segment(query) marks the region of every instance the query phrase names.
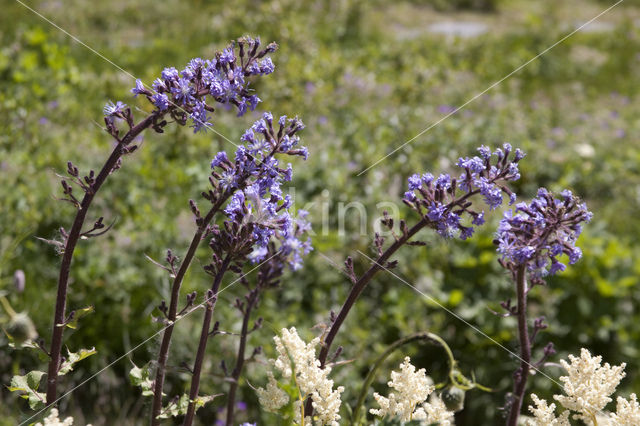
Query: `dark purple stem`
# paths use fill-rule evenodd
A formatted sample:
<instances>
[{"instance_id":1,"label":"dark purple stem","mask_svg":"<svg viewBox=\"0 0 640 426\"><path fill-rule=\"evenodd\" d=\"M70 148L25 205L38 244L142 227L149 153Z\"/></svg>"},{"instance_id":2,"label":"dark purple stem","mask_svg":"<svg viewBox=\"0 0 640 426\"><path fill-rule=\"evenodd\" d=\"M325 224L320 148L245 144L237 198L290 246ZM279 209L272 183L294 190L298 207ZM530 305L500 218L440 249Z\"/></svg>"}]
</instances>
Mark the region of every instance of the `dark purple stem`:
<instances>
[{"instance_id":1,"label":"dark purple stem","mask_svg":"<svg viewBox=\"0 0 640 426\"><path fill-rule=\"evenodd\" d=\"M191 426L193 422L196 408L195 401L198 396L201 372L207 344L210 333L210 328L219 289L222 279L229 265L231 258L227 255L215 277L211 289L213 295L211 299L206 301L205 306L205 312L199 344L196 357L194 364L190 392L189 397L190 401L183 425L186 426Z\"/></svg>"},{"instance_id":2,"label":"dark purple stem","mask_svg":"<svg viewBox=\"0 0 640 426\"><path fill-rule=\"evenodd\" d=\"M93 183L86 192L81 202L70 231L66 239L59 277L50 351L50 361L48 367L46 401L49 406L57 400L57 391L58 373L60 365L60 354L62 345L66 314L66 302L70 269L75 248L80 236L87 213L95 195L117 164L119 159L125 154L124 148L129 144L143 131L152 125L154 120L158 118L160 113L156 112L147 117L128 131L115 147Z\"/></svg>"},{"instance_id":3,"label":"dark purple stem","mask_svg":"<svg viewBox=\"0 0 640 426\"><path fill-rule=\"evenodd\" d=\"M256 289L249 294L246 310L244 313L243 321L235 367L232 372L229 392L227 400L227 413L226 426L233 426L235 402L237 390L245 359L246 344L249 332L248 331L248 326L251 313L258 300L258 290Z\"/></svg>"},{"instance_id":4,"label":"dark purple stem","mask_svg":"<svg viewBox=\"0 0 640 426\"><path fill-rule=\"evenodd\" d=\"M160 421L157 417L161 413L162 405L162 397L165 371L174 324L176 319L179 296L181 284L202 239L204 233L207 227L217 212L230 195L228 190L218 199L207 214L203 219L194 236L173 282L168 315L169 326L165 328L157 362L157 366L156 375L154 383L154 396L153 400L151 424L153 426L159 425Z\"/></svg>"},{"instance_id":5,"label":"dark purple stem","mask_svg":"<svg viewBox=\"0 0 640 426\"><path fill-rule=\"evenodd\" d=\"M156 377L154 383L154 393L151 422L151 426L156 426L160 424L160 420L156 417L160 415L162 407L162 395L166 366L172 333L177 313L177 307L180 289L182 281L199 245L203 235L207 227L217 212L224 203L232 195L233 190L226 190L215 203L211 209L203 219L194 236L184 259L180 266L173 283L168 316L169 326L165 328L157 362L157 366ZM279 140L274 146L270 153L263 159L258 168L263 167L267 160L277 153L280 144ZM244 183L234 190L241 190L245 187L248 175L241 179Z\"/></svg>"},{"instance_id":6,"label":"dark purple stem","mask_svg":"<svg viewBox=\"0 0 640 426\"><path fill-rule=\"evenodd\" d=\"M531 342L529 338L526 313L526 304L527 300L526 287L526 265L521 265L516 271L517 300L518 302L518 326L521 364L515 375L515 381L514 392L507 423L508 426L516 426L518 422L523 400L530 369L531 353Z\"/></svg>"},{"instance_id":7,"label":"dark purple stem","mask_svg":"<svg viewBox=\"0 0 640 426\"><path fill-rule=\"evenodd\" d=\"M424 217L421 221L408 230L407 234L400 237L390 246L384 252L356 282L351 289L348 296L331 327L325 339L319 355L319 359L322 367L324 367L333 341L345 319L361 293L377 272L381 270L390 257L412 237L423 228L429 224L429 220Z\"/></svg>"}]
</instances>

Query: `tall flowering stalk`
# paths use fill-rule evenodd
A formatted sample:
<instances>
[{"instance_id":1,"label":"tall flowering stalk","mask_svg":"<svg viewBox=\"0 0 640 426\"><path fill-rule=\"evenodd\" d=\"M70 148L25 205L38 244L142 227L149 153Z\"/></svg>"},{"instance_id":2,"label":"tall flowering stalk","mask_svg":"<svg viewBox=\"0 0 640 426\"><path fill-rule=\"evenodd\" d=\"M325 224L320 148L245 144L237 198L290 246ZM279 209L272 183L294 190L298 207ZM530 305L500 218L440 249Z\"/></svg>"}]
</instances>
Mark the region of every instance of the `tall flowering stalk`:
<instances>
[{"instance_id":1,"label":"tall flowering stalk","mask_svg":"<svg viewBox=\"0 0 640 426\"><path fill-rule=\"evenodd\" d=\"M565 270L566 266L557 258L565 253L568 257L570 265L576 262L582 257L581 249L575 246L576 241L582 230L582 224L591 220L592 215L584 204L568 190L562 191L561 198L557 199L545 188L539 188L536 198L529 203L519 203L514 210L506 211L500 223L495 241L502 256L499 263L511 273L516 285L517 307L512 307L509 300L501 305L509 312L505 316L517 315L518 321L518 335L520 350L520 366L514 374L514 389L511 399L507 425L513 426L517 425L530 368L542 364L547 357L554 353L553 345L549 343L544 349L544 357L533 366L530 362L533 342L538 331L546 327L541 317L534 321L533 331L530 337L527 319L527 296L533 285L544 284L544 277Z\"/></svg>"},{"instance_id":2,"label":"tall flowering stalk","mask_svg":"<svg viewBox=\"0 0 640 426\"><path fill-rule=\"evenodd\" d=\"M51 405L56 400L58 376L61 364L61 352L64 328L74 316L74 311L66 316L66 302L71 263L78 240L102 235L107 230L99 231L105 227L100 217L91 229L82 231L86 216L96 194L110 174L121 167L122 157L135 151L138 147L134 142L137 136L150 127L160 134L168 123L164 118L168 114L177 124L186 125L189 121L196 132L211 125L208 114L214 111L211 101L226 105L235 105L240 116L248 109L254 109L260 100L249 88L248 76L270 74L273 70L273 64L266 55L276 50L277 46L273 43L259 51L260 39L244 38L231 45L212 60L192 59L185 69L179 71L174 68L166 68L152 86L153 90L147 89L139 79L132 91L135 96L143 95L156 107L151 114L136 124L130 108L120 101L107 103L104 109L106 129L116 142L114 149L102 168L97 174L92 170L82 178L78 169L69 161L67 172L69 177L62 180L64 198L78 209L70 231L60 228L63 241L57 244L63 255L59 276L48 368L46 402ZM81 200L76 197L73 192L74 184L85 193ZM128 129L123 135L120 127ZM182 264L188 266L188 261Z\"/></svg>"},{"instance_id":3,"label":"tall flowering stalk","mask_svg":"<svg viewBox=\"0 0 640 426\"><path fill-rule=\"evenodd\" d=\"M146 94L160 111L172 104L179 104L183 110L190 111L189 115L193 121L194 131L199 131L207 126L207 112L212 112L213 108L204 102L205 97L209 96L219 103L236 106L239 115L243 114L249 109L253 110L261 100L250 91L248 77L253 76L270 74L274 68L271 59L266 56L278 48L274 42L261 49L260 40L247 37L240 40L223 51L218 53L213 60L207 61L196 58L182 71L167 67L162 73L161 78L155 80L153 86L155 94L149 96L141 85L137 84L133 91ZM213 189L203 195L213 204L203 217L194 202L189 203L196 218L197 229L186 253L178 269L172 274L173 278L169 306L162 304L168 325L164 331L156 365L151 425L159 424L158 417L162 408L162 400L165 372L173 329L173 325L178 314L178 301L182 282L203 236L214 217L239 186L243 187L255 171L242 168L246 161L243 155L237 156L237 168L232 164L227 164L226 154L220 153L214 161L224 165L224 176L229 180L216 182L217 174L212 177L211 182ZM186 123L187 113L173 117L180 123Z\"/></svg>"},{"instance_id":4,"label":"tall flowering stalk","mask_svg":"<svg viewBox=\"0 0 640 426\"><path fill-rule=\"evenodd\" d=\"M261 327L263 318L258 318L250 330L249 325L252 312L257 308L263 292L268 289L277 287L281 276L286 265L295 270L301 266L302 256L307 255L312 248L309 239L304 241L302 237L310 230L310 225L305 219L307 212L300 210L296 219L288 218L276 233L276 237L279 247L272 243L267 246L267 250L258 273L256 286L251 287L247 281L243 282L247 292L242 300L236 299L235 308L239 311L243 318L235 364L229 376L230 388L227 396L226 425L230 426L234 424L235 403L237 391L245 363L245 358L247 339L250 333ZM261 351L260 347L253 349L253 356ZM262 250L259 246L256 250Z\"/></svg>"},{"instance_id":5,"label":"tall flowering stalk","mask_svg":"<svg viewBox=\"0 0 640 426\"><path fill-rule=\"evenodd\" d=\"M275 154L302 155L306 158L306 148L299 146L298 132L305 127L298 118L289 119L285 116L280 117L274 129L272 113L266 113L241 138L247 144L238 148L234 162L229 161L223 151L212 160L213 180L219 190L234 191L224 211L228 218L223 227L213 225L206 228L205 237L211 236L209 245L213 251L212 262L204 268L213 278L211 289L207 292L202 330L193 370L188 409L184 421L184 425L192 425L195 413L202 365L209 336L216 333L217 327L211 333L210 328L218 292L224 275L229 271L240 274L240 280L249 291L244 301L236 300L236 306L244 316L236 365L231 374L227 422L233 423L236 390L245 360L246 341L249 333L260 327L261 320L256 321L252 330L248 330L252 311L258 304L261 291L276 285L286 263L293 269L301 267L302 257L312 249L309 240L301 241L302 236L311 228L304 218L307 212L301 211L299 219L293 218L288 211L292 203L291 197L283 195L281 184L292 179L292 169L290 163L287 169L279 167ZM242 272L245 264L261 262L256 286L252 289ZM216 198L213 191L206 197L211 201Z\"/></svg>"},{"instance_id":6,"label":"tall flowering stalk","mask_svg":"<svg viewBox=\"0 0 640 426\"><path fill-rule=\"evenodd\" d=\"M391 256L404 245L425 245L425 242L410 241L421 229L430 228L445 238L458 237L464 241L474 233L474 226L481 226L485 221L485 212L474 207L473 200L480 195L490 210L495 210L503 201L505 195L511 203L515 202L515 193L507 187L507 182L519 179L518 163L526 155L519 149L513 150L510 144L505 144L493 152L487 146L482 146L478 149L480 156L460 158L457 164L463 171L457 177L446 174L442 174L436 177L430 173L412 175L408 180L408 190L404 195L403 202L420 215L420 220L410 228L404 220L400 221L400 234L393 233L394 242L385 249L384 245L385 239L376 233L374 243L377 249L377 258L365 273L359 277L354 274L352 258L346 260L346 272L354 284L337 316L332 316L332 322L319 355L320 364L325 367L332 343L351 309L366 286L380 270L392 268L397 265L397 261L390 261ZM394 220L386 215L382 223L393 232Z\"/></svg>"},{"instance_id":7,"label":"tall flowering stalk","mask_svg":"<svg viewBox=\"0 0 640 426\"><path fill-rule=\"evenodd\" d=\"M457 178L445 173L435 177L430 173L412 175L408 180L408 190L404 195L403 202L420 215L420 220L410 228L403 219L400 223L400 235L393 234L395 241L384 250L384 238L376 233L374 242L378 252L378 256L370 268L360 277L355 277L351 258L347 259L346 269L354 284L339 313L332 322L319 357L324 366L332 343L347 315L366 286L378 271L395 266L396 262L388 262L392 255L404 245L425 245L421 241L410 241L422 228L432 228L445 238L459 237L464 240L473 235L474 227L484 224L484 212L473 207L472 198L481 194L491 211L496 208L503 202L503 195L507 195L512 203L516 195L506 186L506 182L519 179L518 162L525 156L519 149L509 158L512 148L506 143L503 149L499 149L493 153L485 146L479 147L480 157L460 158L457 165L464 170ZM394 219L385 216L383 224L392 230L394 226Z\"/></svg>"}]
</instances>

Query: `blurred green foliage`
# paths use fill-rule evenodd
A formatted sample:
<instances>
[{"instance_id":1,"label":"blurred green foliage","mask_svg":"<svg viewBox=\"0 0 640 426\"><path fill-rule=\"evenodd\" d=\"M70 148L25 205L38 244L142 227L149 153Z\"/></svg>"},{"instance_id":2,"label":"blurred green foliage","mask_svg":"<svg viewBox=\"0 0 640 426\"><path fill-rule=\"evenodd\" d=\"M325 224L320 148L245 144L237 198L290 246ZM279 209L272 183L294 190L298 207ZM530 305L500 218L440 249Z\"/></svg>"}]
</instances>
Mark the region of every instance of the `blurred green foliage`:
<instances>
[{"instance_id":1,"label":"blurred green foliage","mask_svg":"<svg viewBox=\"0 0 640 426\"><path fill-rule=\"evenodd\" d=\"M516 190L527 199L542 185L558 190L568 187L585 198L595 217L580 239L584 260L532 293L531 315L545 315L550 327L539 336L538 348L552 340L559 352L554 361L585 346L611 363L627 362L627 375L620 388L621 395L640 388L640 310L640 260L638 206L640 199L639 103L640 79L640 9L629 1L601 19L611 25L575 34L366 173L358 173L506 75L603 10L605 1L459 2L465 17L486 24L489 32L469 39L429 33L427 23L458 19L458 14L437 12L425 2L253 0L231 2L133 1L87 2L30 1L29 5L124 69L148 83L166 66L182 67L192 56L208 57L232 39L248 33L281 44L274 58L277 72L255 83L265 111L300 115L308 126L302 136L311 153L308 163L294 163L296 207L308 206L315 224L314 251L302 270L286 277L282 288L268 295L259 308L267 326L251 336L250 345L264 345L267 357L273 354L271 338L280 327L295 326L310 339L313 325L327 321L329 310L338 310L351 284L320 253L339 264L351 254L360 273L369 265L356 250L371 253L372 221L383 212L378 203L394 201L411 223L411 216L399 202L409 173L449 171L458 157L472 155L477 145L508 142L528 152ZM15 2L3 5L0 59L0 284L17 312L27 311L46 341L50 334L59 261L56 251L33 237L57 239L59 226L69 227L74 210L53 198L61 194L55 173L63 173L69 159L84 171L101 167L112 142L101 130L101 110L106 100L122 100L139 108L135 116L142 117L150 106L130 96L131 78ZM143 257L163 258L167 247L182 255L195 228L186 203L206 187L210 158L217 150L234 148L215 134L194 135L187 129L172 127L163 135L145 134L143 147L106 183L89 215L118 221L108 236L79 244L73 264L69 308L95 306L95 312L80 321L78 329L69 331L65 342L71 351L95 346L97 354L81 362L60 382L68 390L160 329L151 319L161 298L168 298L169 278ZM431 330L447 340L464 372L497 392L468 391L464 410L456 416L457 425L498 422L517 362L507 352L440 308L440 303L512 351L516 351L515 321L494 316L501 300L514 296L510 280L498 266L491 235L500 215L495 213L486 229L467 242L447 242L425 232L426 248L403 248L397 273L430 297L424 298L389 274L380 273L362 296L337 340L353 362L333 370L336 383L346 386L343 400L352 405L371 361L391 342L416 331ZM159 344L153 340L61 401L61 414L75 416L77 424L137 424L146 421L148 402L128 381L129 370L154 358ZM200 327L196 312L178 325L173 341L166 390L176 395L187 389L189 374L180 363L192 363ZM237 341L231 334L212 340L201 386L203 395L226 391L218 363L232 361ZM0 381L7 386L12 375L43 367L35 352L10 349L3 335L0 339ZM250 407L236 419L276 425L278 419L260 412L251 386L265 383L263 364L251 363L239 395ZM3 388L0 399L0 424L12 424L29 416L28 404ZM446 372L446 358L430 347L417 345L407 353L437 379ZM216 312L224 330L238 331L240 318L230 304L241 294L239 285L223 293ZM232 112L216 111L215 129L235 141L255 117L236 118ZM368 212L367 235L360 235L355 209L347 211L344 233L339 231L338 209L352 201L363 203ZM196 262L186 279L183 292L208 289L208 279ZM538 395L547 397L558 388L537 374L529 384ZM198 412L210 425L224 403L222 397ZM26 272L25 292L12 291L11 278L17 268ZM473 15L465 7L483 4L495 7L494 13ZM550 366L545 372L555 378L562 372ZM202 263L210 256L204 247L198 255ZM389 370L400 361L389 360Z\"/></svg>"}]
</instances>

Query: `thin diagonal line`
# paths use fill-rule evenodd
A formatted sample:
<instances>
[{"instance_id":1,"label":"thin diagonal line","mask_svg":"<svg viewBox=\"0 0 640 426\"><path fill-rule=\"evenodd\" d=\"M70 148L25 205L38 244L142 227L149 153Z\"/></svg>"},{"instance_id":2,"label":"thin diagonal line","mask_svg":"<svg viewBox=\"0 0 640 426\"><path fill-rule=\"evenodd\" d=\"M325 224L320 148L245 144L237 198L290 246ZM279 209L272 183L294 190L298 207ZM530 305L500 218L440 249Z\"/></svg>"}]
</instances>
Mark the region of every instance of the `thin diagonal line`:
<instances>
[{"instance_id":1,"label":"thin diagonal line","mask_svg":"<svg viewBox=\"0 0 640 426\"><path fill-rule=\"evenodd\" d=\"M605 14L624 1L625 0L618 0L617 2L571 32L535 56L524 63L502 78L492 84L486 89L474 96L458 107L453 110L437 121L414 136L368 167L356 175L359 176L365 173L372 168L410 143L430 130L438 125L442 122L498 85L552 49L600 17Z\"/></svg>"},{"instance_id":2,"label":"thin diagonal line","mask_svg":"<svg viewBox=\"0 0 640 426\"><path fill-rule=\"evenodd\" d=\"M149 337L127 352L122 355L112 362L104 367L58 398L49 405L39 411L18 425L22 426L42 413L52 406L78 389L132 353L145 345L166 329L170 327L175 326L178 322L203 306L209 301L215 298L220 294L259 268L264 264L279 254L278 251L271 256L235 280L225 287L221 289L214 295L210 298L205 298L205 300L191 309L181 316L177 318L174 322L160 329Z\"/></svg>"},{"instance_id":3,"label":"thin diagonal line","mask_svg":"<svg viewBox=\"0 0 640 426\"><path fill-rule=\"evenodd\" d=\"M20 0L14 0L18 3L54 27L104 60L133 79L138 80L135 76L118 65L93 48L88 45L78 38L62 28L52 21L37 11L27 5ZM214 128L212 124L207 122L203 122L199 119L193 118L207 128L233 145L237 147L240 147L224 135L216 130ZM169 99L170 104L185 113L190 114L181 107ZM154 92L153 88L143 83L144 87Z\"/></svg>"},{"instance_id":4,"label":"thin diagonal line","mask_svg":"<svg viewBox=\"0 0 640 426\"><path fill-rule=\"evenodd\" d=\"M483 336L522 362L526 364L533 370L544 376L563 389L563 385L562 385L554 379L540 370L530 363L525 361L518 355L488 335L480 329L467 321L440 303L434 298L426 294L387 268L365 254L359 250L356 250L359 254L386 271L424 297L428 299L475 331Z\"/></svg>"},{"instance_id":5,"label":"thin diagonal line","mask_svg":"<svg viewBox=\"0 0 640 426\"><path fill-rule=\"evenodd\" d=\"M432 297L426 294L400 277L365 254L358 250L357 251L358 253L388 272L424 297L430 300L447 312L471 328L515 357L524 362L519 356L489 336L477 327L462 318L454 312L444 306ZM539 373L550 380L564 390L564 386L551 377L535 367L530 363L526 363L532 369ZM340 272L349 278L350 278L342 268L338 267L334 261L322 253L317 253Z\"/></svg>"}]
</instances>

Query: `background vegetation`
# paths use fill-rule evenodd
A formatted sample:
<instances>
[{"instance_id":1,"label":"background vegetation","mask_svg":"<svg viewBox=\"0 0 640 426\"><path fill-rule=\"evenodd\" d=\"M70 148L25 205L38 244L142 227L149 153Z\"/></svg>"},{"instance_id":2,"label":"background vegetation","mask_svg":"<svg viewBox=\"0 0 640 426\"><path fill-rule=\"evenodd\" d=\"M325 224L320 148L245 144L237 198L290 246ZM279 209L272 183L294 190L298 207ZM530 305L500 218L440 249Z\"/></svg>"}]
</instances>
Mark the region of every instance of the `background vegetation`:
<instances>
[{"instance_id":1,"label":"background vegetation","mask_svg":"<svg viewBox=\"0 0 640 426\"><path fill-rule=\"evenodd\" d=\"M372 222L361 236L355 210L347 212L346 233L339 232L339 203L362 202L371 219L382 214L376 203L399 200L411 172L448 171L458 156L472 155L477 145L508 142L527 151L518 188L520 197L530 198L538 187L570 188L585 198L595 217L579 241L585 255L581 262L534 291L532 314L546 315L549 325L540 342L553 341L559 352L554 361L585 346L611 363L628 363L620 394L640 389L640 285L640 221L636 218L640 200L640 5L628 0L363 175L357 173L608 7L614 0L477 1L237 0L233 2L124 0L98 2L70 1L28 1L30 6L131 74L149 83L166 66L182 67L192 57L206 57L244 33L281 44L274 57L276 73L257 82L263 110L300 115L308 126L302 136L310 151L309 162L294 164L296 207L309 204L316 231L315 248L301 271L288 275L281 290L271 293L259 309L267 325L252 337L252 345L264 345L267 356L273 353L271 336L281 327L296 326L307 338L343 301L350 284L323 256L339 264L352 254L358 271L368 266L356 250L371 253ZM138 117L150 106L130 96L131 78L16 2L2 1L0 53L0 283L16 311L28 311L43 338L49 339L59 255L34 237L56 239L58 227L71 224L72 207L53 200L61 192L55 173L65 171L67 159L82 168L99 168L110 148L110 138L101 131L103 105L111 98L139 106ZM71 349L95 346L99 354L84 361L61 383L68 390L158 330L155 306L168 295L168 278L143 257L162 258L167 248L183 254L194 229L187 202L205 188L211 155L232 146L212 133L195 135L173 126L165 135L146 134L143 146L109 182L96 201L94 213L118 221L109 236L78 245L73 266L69 307L96 306L65 341ZM464 371L496 392L470 391L457 425L497 424L517 362L508 353L390 275L381 273L366 291L338 339L351 363L333 371L336 382L347 387L343 400L353 403L371 360L395 339L423 329L438 333L448 342ZM425 233L429 246L402 249L397 274L515 352L515 323L490 314L514 289L498 265L491 235L499 217L496 213L484 231L465 243L446 242ZM95 425L145 423L149 404L126 379L132 362L122 360L61 402L61 412ZM198 313L178 324L173 343L167 389L177 393L188 385L188 373L179 364L192 362L201 325ZM217 336L211 345L201 392L224 392L218 362L232 359L237 342L233 336ZM0 335L0 382L44 364L32 351L9 349L5 337ZM445 373L444 355L429 345L407 349L413 360L438 379ZM25 402L1 388L0 423L12 424L30 415ZM237 119L232 112L217 111L215 129L235 141L255 117ZM233 287L222 295L217 314L225 330L238 331L240 318L230 305L241 289ZM273 425L277 420L258 411L255 392L243 381L240 395L250 408L238 419ZM469 38L432 31L451 21L486 30ZM182 292L208 288L208 279L196 262ZM130 359L140 366L156 356L158 341L132 353ZM530 383L530 389L547 397L558 388L539 374ZM264 364L252 363L247 374L252 385L264 384ZM26 272L25 292L14 292L11 277L18 268ZM198 413L210 425L224 402L215 402ZM322 202L329 206L329 225L322 229ZM562 371L551 366L545 372L556 378ZM402 354L389 361L389 370L400 363ZM209 256L205 247L199 255L203 263Z\"/></svg>"}]
</instances>

